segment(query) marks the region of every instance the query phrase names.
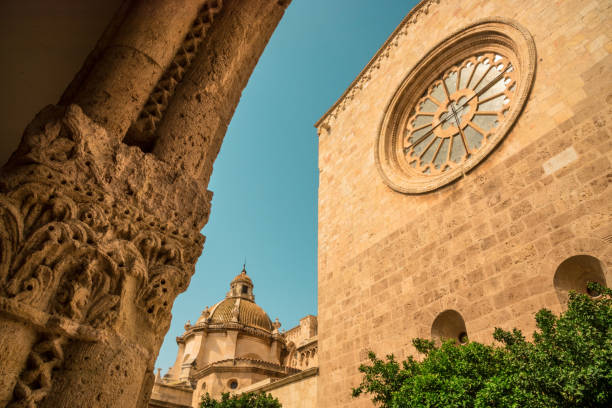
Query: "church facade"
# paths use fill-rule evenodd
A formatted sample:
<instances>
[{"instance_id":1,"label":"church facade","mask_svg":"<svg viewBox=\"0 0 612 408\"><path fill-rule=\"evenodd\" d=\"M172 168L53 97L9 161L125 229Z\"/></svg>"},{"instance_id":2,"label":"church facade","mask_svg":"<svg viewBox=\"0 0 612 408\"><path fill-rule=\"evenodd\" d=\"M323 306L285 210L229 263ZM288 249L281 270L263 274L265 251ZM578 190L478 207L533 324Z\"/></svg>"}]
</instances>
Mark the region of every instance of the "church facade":
<instances>
[{"instance_id":1,"label":"church facade","mask_svg":"<svg viewBox=\"0 0 612 408\"><path fill-rule=\"evenodd\" d=\"M318 367L317 318L311 315L302 318L299 325L285 332L279 330L281 323L276 319L273 323L264 310L255 303L252 281L244 269L230 282L230 289L225 298L211 307L206 307L193 325L188 321L185 325L185 332L177 338L178 351L175 363L163 377L158 369L149 404L150 408L177 407L198 407L203 396L207 394L219 400L223 393L264 392L273 394L286 407L307 408L316 406L316 394Z\"/></svg>"},{"instance_id":2,"label":"church facade","mask_svg":"<svg viewBox=\"0 0 612 408\"><path fill-rule=\"evenodd\" d=\"M351 399L350 391L362 378L356 367L367 360L367 350L402 358L417 354L410 342L415 337L491 343L493 328L519 328L529 336L535 327L534 313L545 307L560 313L571 289L585 292L587 281L611 284L612 240L610 178L612 107L612 43L610 39L610 4L599 1L535 1L525 4L505 0L457 2L446 0L423 0L406 17L337 102L316 124L319 137L318 291L320 363L318 407L373 406L367 398Z\"/></svg>"}]
</instances>

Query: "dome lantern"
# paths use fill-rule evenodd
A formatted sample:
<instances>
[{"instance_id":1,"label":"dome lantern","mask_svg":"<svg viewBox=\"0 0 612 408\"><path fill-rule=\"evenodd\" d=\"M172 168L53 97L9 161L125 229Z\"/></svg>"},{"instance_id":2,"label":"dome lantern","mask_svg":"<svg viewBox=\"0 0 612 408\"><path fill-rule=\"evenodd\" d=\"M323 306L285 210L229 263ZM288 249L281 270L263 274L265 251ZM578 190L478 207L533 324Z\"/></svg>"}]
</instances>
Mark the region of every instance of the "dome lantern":
<instances>
[{"instance_id":1,"label":"dome lantern","mask_svg":"<svg viewBox=\"0 0 612 408\"><path fill-rule=\"evenodd\" d=\"M253 284L251 278L247 275L245 265L240 273L230 282L230 291L227 293L226 298L230 298L237 297L249 300L254 302L253 288Z\"/></svg>"}]
</instances>

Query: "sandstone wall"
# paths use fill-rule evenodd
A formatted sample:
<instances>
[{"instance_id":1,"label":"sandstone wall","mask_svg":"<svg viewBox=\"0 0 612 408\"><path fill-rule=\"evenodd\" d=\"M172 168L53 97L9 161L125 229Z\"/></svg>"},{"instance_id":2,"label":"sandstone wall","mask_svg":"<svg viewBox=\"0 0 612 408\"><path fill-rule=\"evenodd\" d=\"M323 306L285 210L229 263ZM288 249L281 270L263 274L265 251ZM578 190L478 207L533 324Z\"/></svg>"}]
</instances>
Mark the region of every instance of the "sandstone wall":
<instances>
[{"instance_id":1,"label":"sandstone wall","mask_svg":"<svg viewBox=\"0 0 612 408\"><path fill-rule=\"evenodd\" d=\"M318 406L316 402L317 394L318 376L313 376L297 382L291 383L285 386L271 390L270 393L277 398L284 408L314 408Z\"/></svg>"},{"instance_id":2,"label":"sandstone wall","mask_svg":"<svg viewBox=\"0 0 612 408\"><path fill-rule=\"evenodd\" d=\"M257 393L262 392L271 394L280 401L283 408L314 408L319 406L317 403L318 369L314 367L288 377L275 381L268 379L244 388L239 391L244 392L253 392Z\"/></svg>"},{"instance_id":3,"label":"sandstone wall","mask_svg":"<svg viewBox=\"0 0 612 408\"><path fill-rule=\"evenodd\" d=\"M372 406L368 399L351 400L350 390L361 381L357 368L370 349L381 355L393 352L401 359L415 352L410 342L413 337L430 337L433 321L443 310L452 309L462 314L470 340L489 342L494 327L517 327L529 333L534 329L533 313L545 306L558 313L563 307L552 280L560 263L572 255L587 254L601 260L610 285L611 196L609 187L611 150L612 100L610 3L598 1L532 1L528 7L517 1L486 0L463 2L441 0L421 2L419 10L410 15L369 67L357 86L319 124L319 284L318 289L320 362L319 407ZM385 185L376 169L373 148L385 108L408 72L434 45L456 31L482 18L496 16L515 19L533 35L537 52L537 69L534 85L524 110L511 131L490 156L464 177L433 192L417 195L400 194Z\"/></svg>"},{"instance_id":4,"label":"sandstone wall","mask_svg":"<svg viewBox=\"0 0 612 408\"><path fill-rule=\"evenodd\" d=\"M168 407L187 407L191 406L192 398L192 394L191 390L181 389L174 387L170 387L160 383L156 383L151 394L151 399L149 402L149 408Z\"/></svg>"}]
</instances>

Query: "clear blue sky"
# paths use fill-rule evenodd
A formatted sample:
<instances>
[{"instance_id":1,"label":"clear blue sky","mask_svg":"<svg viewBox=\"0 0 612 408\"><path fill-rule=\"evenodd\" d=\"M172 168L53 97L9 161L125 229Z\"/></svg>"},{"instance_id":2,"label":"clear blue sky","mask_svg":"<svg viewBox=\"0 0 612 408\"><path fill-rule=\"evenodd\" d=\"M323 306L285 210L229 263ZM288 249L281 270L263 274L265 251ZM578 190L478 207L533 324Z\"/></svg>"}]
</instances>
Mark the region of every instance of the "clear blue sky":
<instances>
[{"instance_id":1,"label":"clear blue sky","mask_svg":"<svg viewBox=\"0 0 612 408\"><path fill-rule=\"evenodd\" d=\"M246 256L248 274L253 278L256 301L274 320L277 316L286 330L300 323L299 319L308 314L317 314L317 238L318 136L313 125L345 90L417 1L410 0L293 0L272 37L244 91L215 164L209 189L214 192L210 221L203 231L207 239L188 290L176 299L173 309L173 319L156 364L165 372L174 362L177 350L175 338L183 332L184 323L188 320L195 322L204 308L223 299L233 277L239 273Z\"/></svg>"}]
</instances>

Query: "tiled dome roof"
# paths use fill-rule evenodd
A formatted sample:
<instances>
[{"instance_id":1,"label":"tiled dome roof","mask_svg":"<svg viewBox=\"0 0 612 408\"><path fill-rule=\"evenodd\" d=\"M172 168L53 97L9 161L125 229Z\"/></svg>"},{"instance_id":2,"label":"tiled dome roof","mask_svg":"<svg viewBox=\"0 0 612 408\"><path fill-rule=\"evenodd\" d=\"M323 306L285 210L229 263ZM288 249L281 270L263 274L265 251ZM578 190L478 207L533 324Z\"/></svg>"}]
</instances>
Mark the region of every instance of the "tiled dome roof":
<instances>
[{"instance_id":1,"label":"tiled dome roof","mask_svg":"<svg viewBox=\"0 0 612 408\"><path fill-rule=\"evenodd\" d=\"M235 305L237 301L239 304L238 323L257 328L270 332L272 332L273 328L272 323L270 319L263 309L253 302L243 298L227 298L215 305L210 318L210 324L219 324L236 322L233 319Z\"/></svg>"}]
</instances>

